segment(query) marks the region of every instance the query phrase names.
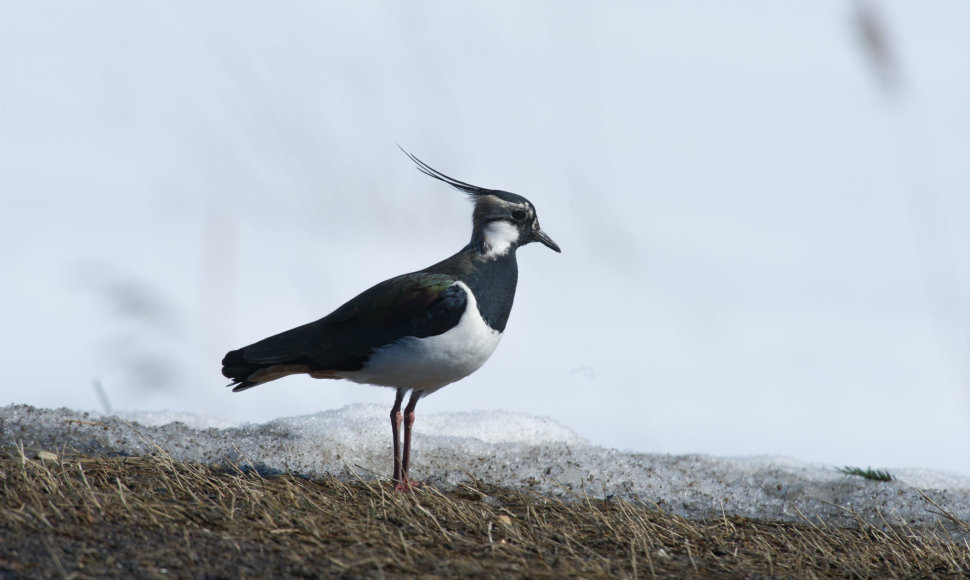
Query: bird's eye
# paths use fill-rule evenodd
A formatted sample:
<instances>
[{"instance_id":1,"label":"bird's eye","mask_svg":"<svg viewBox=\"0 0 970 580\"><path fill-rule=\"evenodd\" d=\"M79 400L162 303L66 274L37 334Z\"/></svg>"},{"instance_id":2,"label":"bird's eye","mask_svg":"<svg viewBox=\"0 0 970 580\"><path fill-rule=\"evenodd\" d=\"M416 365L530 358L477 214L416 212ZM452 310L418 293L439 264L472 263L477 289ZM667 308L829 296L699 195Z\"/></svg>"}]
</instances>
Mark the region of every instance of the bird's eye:
<instances>
[{"instance_id":1,"label":"bird's eye","mask_svg":"<svg viewBox=\"0 0 970 580\"><path fill-rule=\"evenodd\" d=\"M516 221L520 221L524 219L526 216L526 212L522 210L516 210L511 213L512 218Z\"/></svg>"}]
</instances>

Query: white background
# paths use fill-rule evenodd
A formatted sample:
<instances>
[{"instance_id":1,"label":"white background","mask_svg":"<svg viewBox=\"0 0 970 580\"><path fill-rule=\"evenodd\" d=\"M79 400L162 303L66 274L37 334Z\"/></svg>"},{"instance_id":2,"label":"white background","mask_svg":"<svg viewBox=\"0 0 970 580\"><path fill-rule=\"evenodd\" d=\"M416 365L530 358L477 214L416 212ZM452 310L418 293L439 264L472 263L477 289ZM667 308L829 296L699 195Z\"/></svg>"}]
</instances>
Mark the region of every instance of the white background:
<instances>
[{"instance_id":1,"label":"white background","mask_svg":"<svg viewBox=\"0 0 970 580\"><path fill-rule=\"evenodd\" d=\"M519 251L520 284L512 317L500 349L480 372L422 401L418 413L499 409L549 416L599 444L640 451L783 455L837 464L930 467L970 473L970 267L970 3L839 2L765 2L570 2L2 3L0 16L0 402L101 410L96 381L115 410L185 409L235 421L261 421L368 401L391 404L390 390L292 377L237 395L225 388L219 362L224 352L326 314L375 282L437 262L462 247L470 236L470 206L460 194L419 174L395 146L398 142L439 170L471 183L527 195L563 255L534 244ZM865 24L877 27L877 40L865 42Z\"/></svg>"}]
</instances>

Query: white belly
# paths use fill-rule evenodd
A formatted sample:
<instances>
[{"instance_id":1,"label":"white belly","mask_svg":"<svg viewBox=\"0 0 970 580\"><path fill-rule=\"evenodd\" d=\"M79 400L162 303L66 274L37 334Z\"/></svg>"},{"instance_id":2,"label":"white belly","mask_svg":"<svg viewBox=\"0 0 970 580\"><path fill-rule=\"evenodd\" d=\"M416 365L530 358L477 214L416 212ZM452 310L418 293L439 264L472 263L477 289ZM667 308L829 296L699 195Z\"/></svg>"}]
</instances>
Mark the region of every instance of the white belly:
<instances>
[{"instance_id":1,"label":"white belly","mask_svg":"<svg viewBox=\"0 0 970 580\"><path fill-rule=\"evenodd\" d=\"M467 308L455 327L440 335L423 338L407 337L380 348L374 352L362 370L337 373L339 377L359 383L420 390L431 392L467 376L482 366L495 350L501 338L501 333L490 328L481 317L474 295L463 282L457 281L467 295Z\"/></svg>"}]
</instances>

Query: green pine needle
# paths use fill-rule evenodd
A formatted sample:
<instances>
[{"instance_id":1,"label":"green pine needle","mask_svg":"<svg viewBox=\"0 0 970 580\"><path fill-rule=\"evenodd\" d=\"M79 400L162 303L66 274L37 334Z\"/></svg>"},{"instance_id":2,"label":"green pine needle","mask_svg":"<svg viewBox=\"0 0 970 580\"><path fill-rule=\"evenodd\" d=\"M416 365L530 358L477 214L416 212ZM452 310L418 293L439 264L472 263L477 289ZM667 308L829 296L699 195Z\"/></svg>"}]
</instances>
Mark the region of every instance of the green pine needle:
<instances>
[{"instance_id":1,"label":"green pine needle","mask_svg":"<svg viewBox=\"0 0 970 580\"><path fill-rule=\"evenodd\" d=\"M896 478L886 470L874 470L871 468L864 469L857 467L846 466L839 469L839 471L847 475L857 476L876 481L880 481L885 482L892 481Z\"/></svg>"}]
</instances>

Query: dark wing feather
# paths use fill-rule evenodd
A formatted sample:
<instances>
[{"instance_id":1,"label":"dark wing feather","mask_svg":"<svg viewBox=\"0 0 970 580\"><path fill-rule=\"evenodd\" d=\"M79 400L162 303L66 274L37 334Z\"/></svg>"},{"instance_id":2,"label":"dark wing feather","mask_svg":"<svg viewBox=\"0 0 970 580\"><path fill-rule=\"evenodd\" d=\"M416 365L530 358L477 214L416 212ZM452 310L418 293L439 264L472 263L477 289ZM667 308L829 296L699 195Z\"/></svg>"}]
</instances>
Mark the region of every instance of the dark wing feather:
<instances>
[{"instance_id":1,"label":"dark wing feather","mask_svg":"<svg viewBox=\"0 0 970 580\"><path fill-rule=\"evenodd\" d=\"M454 284L456 277L448 274L419 273L399 276L378 284L354 298L324 318L270 337L243 348L228 353L223 361L223 374L234 381L237 391L263 382L250 380L254 373L268 368L268 380L296 372L352 371L360 369L373 350L407 336L422 338L441 334L456 324L464 311L467 300L464 290ZM279 366L279 373L272 372L274 366Z\"/></svg>"}]
</instances>

